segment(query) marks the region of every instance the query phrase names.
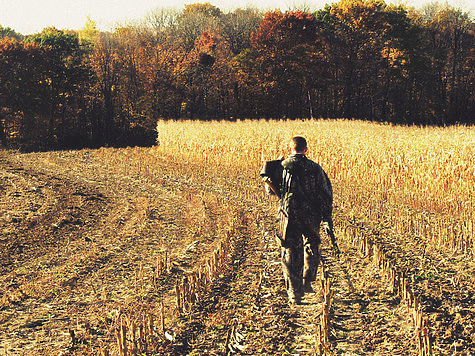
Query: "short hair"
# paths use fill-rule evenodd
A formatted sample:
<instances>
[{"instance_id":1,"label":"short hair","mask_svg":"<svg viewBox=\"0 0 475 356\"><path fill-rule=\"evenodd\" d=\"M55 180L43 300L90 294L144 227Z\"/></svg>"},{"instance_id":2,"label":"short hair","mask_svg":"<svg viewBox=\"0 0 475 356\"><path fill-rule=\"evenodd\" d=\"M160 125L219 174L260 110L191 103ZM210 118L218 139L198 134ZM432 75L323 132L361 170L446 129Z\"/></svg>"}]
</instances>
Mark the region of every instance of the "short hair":
<instances>
[{"instance_id":1,"label":"short hair","mask_svg":"<svg viewBox=\"0 0 475 356\"><path fill-rule=\"evenodd\" d=\"M292 138L294 152L303 152L307 147L307 142L305 138L304 137L296 136Z\"/></svg>"}]
</instances>

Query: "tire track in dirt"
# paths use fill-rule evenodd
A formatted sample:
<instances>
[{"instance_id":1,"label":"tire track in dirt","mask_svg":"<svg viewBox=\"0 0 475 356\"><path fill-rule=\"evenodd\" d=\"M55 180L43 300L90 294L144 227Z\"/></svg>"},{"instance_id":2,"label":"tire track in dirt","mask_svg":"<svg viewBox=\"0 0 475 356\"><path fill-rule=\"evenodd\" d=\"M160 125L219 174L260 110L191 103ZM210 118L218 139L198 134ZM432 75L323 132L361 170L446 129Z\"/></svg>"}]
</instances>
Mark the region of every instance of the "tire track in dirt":
<instances>
[{"instance_id":1,"label":"tire track in dirt","mask_svg":"<svg viewBox=\"0 0 475 356\"><path fill-rule=\"evenodd\" d=\"M370 259L362 257L356 249L341 238L340 246L342 253L338 259L330 255L330 245L323 249L323 254L327 256L325 266L331 279L334 296L333 308L331 318L331 344L333 352L338 355L352 354L357 355L407 355L416 354L414 341L411 334L412 322L400 305L398 300L390 293L380 272L374 265Z\"/></svg>"},{"instance_id":2,"label":"tire track in dirt","mask_svg":"<svg viewBox=\"0 0 475 356\"><path fill-rule=\"evenodd\" d=\"M401 309L405 309L405 313L412 320L412 300L404 300L399 282L403 275L408 284L407 288L419 300L422 313L428 317L429 327L429 336L433 349L437 354L448 355L455 353L462 355L469 355L475 344L474 331L475 310L473 310L474 300L474 287L470 280L470 265L464 264L466 275L458 275L457 270L452 262L448 262L445 253L434 254L430 251L426 253L424 246L417 246L412 243L404 244L399 237L390 236L362 225L352 227L368 241L369 246L377 246L384 253L386 262L390 262L391 269L395 272L395 281L386 280L387 286L396 283L395 298ZM369 259L373 258L371 248L366 253L365 258ZM419 343L414 335L414 348ZM462 262L468 260L463 256L458 256ZM456 282L449 276L457 276ZM415 335L414 327L410 331ZM441 329L444 333L437 332ZM374 266L378 269L382 266Z\"/></svg>"},{"instance_id":3,"label":"tire track in dirt","mask_svg":"<svg viewBox=\"0 0 475 356\"><path fill-rule=\"evenodd\" d=\"M62 179L34 167L26 166L12 156L2 156L2 175L8 183L21 187L21 191L8 201L11 205L2 211L9 210L21 218L12 230L8 220L3 225L7 227L2 234L2 253L1 257L2 271L0 282L3 296L0 308L0 334L4 335L1 339L0 348L15 354L28 354L41 347L38 340L49 338L44 333L40 338L39 331L54 323L62 324L69 319L67 305L57 302L60 289L74 289L82 276L88 274L87 266L76 274L61 274L61 265L67 264L67 256L83 247L90 246L81 233L81 229L88 230L94 225L94 221L100 218L107 203L101 194L94 187ZM32 202L40 208L30 212L29 206ZM58 339L66 339L62 335Z\"/></svg>"},{"instance_id":4,"label":"tire track in dirt","mask_svg":"<svg viewBox=\"0 0 475 356\"><path fill-rule=\"evenodd\" d=\"M14 192L4 197L2 212L4 214L2 238L5 243L1 251L2 273L6 273L13 263L22 263L22 261L36 258L44 252L39 246L54 249L59 244L64 242L64 236L68 235L68 243L78 237L75 233L77 225L91 225L96 217L105 201L103 195L93 188L81 184L77 182L73 183L34 169L24 168L19 161L0 157L4 185L9 184L15 186ZM66 235L64 230L68 230Z\"/></svg>"}]
</instances>

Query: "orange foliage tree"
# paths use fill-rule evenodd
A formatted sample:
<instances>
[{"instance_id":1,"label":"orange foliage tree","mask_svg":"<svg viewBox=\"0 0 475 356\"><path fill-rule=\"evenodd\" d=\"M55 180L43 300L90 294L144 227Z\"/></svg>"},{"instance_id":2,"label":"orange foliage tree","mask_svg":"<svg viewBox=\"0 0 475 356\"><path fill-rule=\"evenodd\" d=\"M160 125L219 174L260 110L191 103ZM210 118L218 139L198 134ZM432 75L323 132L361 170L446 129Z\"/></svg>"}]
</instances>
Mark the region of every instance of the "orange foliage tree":
<instances>
[{"instance_id":1,"label":"orange foliage tree","mask_svg":"<svg viewBox=\"0 0 475 356\"><path fill-rule=\"evenodd\" d=\"M311 99L311 91L314 87L319 85L319 81L322 76L321 65L324 60L323 45L317 37L317 22L313 15L301 11L289 12L272 11L265 14L257 31L252 34L250 41L252 47L243 60L245 70L258 86L257 96L260 102L264 104L264 109L267 115L279 116L283 114L288 117L305 117L312 116Z\"/></svg>"}]
</instances>

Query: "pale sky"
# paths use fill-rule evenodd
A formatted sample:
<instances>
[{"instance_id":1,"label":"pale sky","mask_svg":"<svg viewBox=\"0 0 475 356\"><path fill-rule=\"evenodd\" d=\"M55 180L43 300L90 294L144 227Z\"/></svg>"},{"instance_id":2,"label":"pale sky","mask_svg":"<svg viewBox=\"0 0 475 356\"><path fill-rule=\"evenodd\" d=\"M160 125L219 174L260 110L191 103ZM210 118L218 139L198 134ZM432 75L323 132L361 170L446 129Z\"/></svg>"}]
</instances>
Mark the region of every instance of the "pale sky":
<instances>
[{"instance_id":1,"label":"pale sky","mask_svg":"<svg viewBox=\"0 0 475 356\"><path fill-rule=\"evenodd\" d=\"M53 26L59 29L70 29L77 30L84 26L88 15L95 21L101 30L111 30L119 24L123 24L129 21L142 19L150 10L162 7L175 7L181 10L184 5L200 2L209 2L224 11L228 11L238 7L244 7L248 5L262 9L277 9L286 10L300 4L307 4L312 10L321 9L327 3L337 2L338 0L219 0L199 0L195 1L171 0L166 1L160 0L0 0L0 26L9 27L22 34L29 34L39 32L45 27ZM475 0L449 0L448 3L455 7L460 8L474 15L475 7ZM386 0L386 3L402 3L419 8L432 0ZM438 2L444 3L446 1L442 0Z\"/></svg>"}]
</instances>

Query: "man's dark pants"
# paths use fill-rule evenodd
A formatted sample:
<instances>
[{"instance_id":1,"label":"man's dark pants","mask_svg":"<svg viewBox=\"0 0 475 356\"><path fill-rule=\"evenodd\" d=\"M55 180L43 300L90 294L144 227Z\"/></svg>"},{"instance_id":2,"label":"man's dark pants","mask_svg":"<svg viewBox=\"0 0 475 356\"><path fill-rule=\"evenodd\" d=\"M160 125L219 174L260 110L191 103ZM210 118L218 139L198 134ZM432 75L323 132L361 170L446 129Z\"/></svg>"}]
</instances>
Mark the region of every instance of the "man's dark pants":
<instances>
[{"instance_id":1,"label":"man's dark pants","mask_svg":"<svg viewBox=\"0 0 475 356\"><path fill-rule=\"evenodd\" d=\"M294 221L287 226L286 238L282 248L282 265L285 283L289 296L294 295L298 297L302 297L304 293L303 283L303 279L307 281L315 281L320 258L319 252L320 238L319 232L320 226L315 221L315 219L302 219L299 221Z\"/></svg>"}]
</instances>

